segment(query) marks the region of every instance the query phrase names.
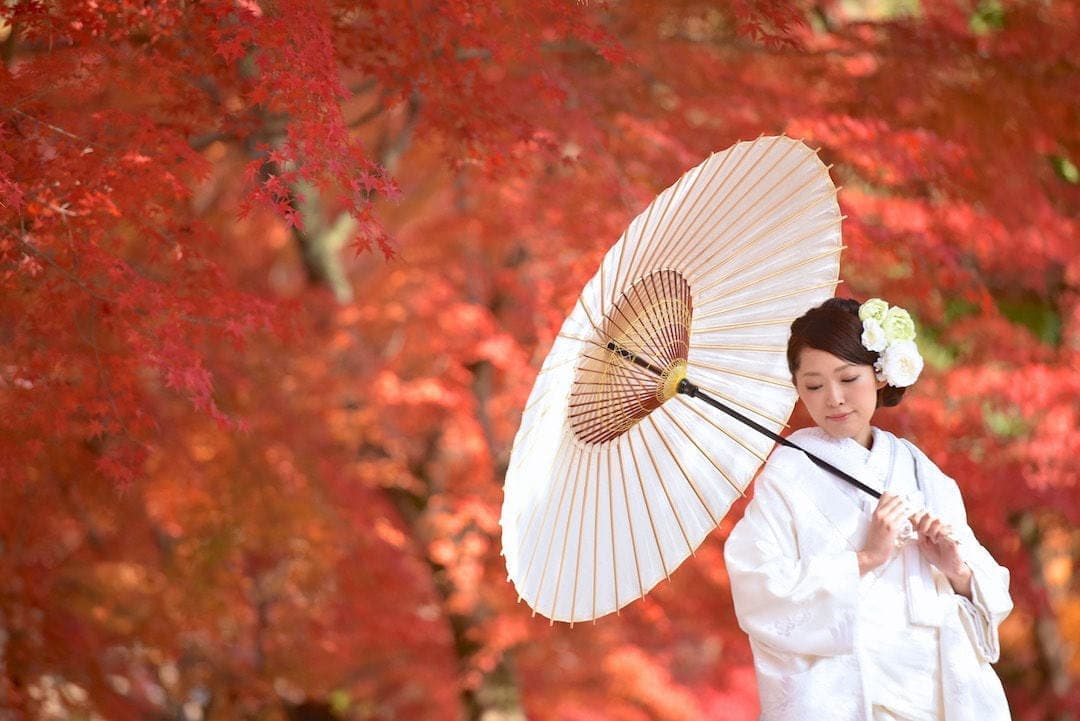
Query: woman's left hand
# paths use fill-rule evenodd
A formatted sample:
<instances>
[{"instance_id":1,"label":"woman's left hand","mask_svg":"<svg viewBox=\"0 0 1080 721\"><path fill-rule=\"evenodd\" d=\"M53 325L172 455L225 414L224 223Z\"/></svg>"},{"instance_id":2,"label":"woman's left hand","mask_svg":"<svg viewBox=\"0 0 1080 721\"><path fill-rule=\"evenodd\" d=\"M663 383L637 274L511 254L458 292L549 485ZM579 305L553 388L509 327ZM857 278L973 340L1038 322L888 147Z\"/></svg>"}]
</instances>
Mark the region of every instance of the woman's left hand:
<instances>
[{"instance_id":1,"label":"woman's left hand","mask_svg":"<svg viewBox=\"0 0 1080 721\"><path fill-rule=\"evenodd\" d=\"M911 521L918 534L918 545L921 553L927 560L943 572L956 592L971 599L971 570L960 556L958 543L952 535L952 527L925 511L912 517Z\"/></svg>"}]
</instances>

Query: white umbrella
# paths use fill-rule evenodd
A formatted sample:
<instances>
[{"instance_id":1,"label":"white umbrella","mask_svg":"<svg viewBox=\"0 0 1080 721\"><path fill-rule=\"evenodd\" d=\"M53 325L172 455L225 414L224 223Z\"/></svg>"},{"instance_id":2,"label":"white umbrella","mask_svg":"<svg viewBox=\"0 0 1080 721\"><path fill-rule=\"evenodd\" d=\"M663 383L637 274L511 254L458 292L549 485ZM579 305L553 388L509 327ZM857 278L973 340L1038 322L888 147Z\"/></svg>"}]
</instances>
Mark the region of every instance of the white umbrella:
<instances>
[{"instance_id":1,"label":"white umbrella","mask_svg":"<svg viewBox=\"0 0 1080 721\"><path fill-rule=\"evenodd\" d=\"M779 135L739 143L706 159L658 196L628 227L586 286L543 363L523 414L507 472L501 521L508 576L531 609L553 620L576 622L598 618L640 598L694 552L752 480L786 424L796 398L784 356L791 321L834 294L839 272L841 214L827 168L804 143Z\"/></svg>"}]
</instances>

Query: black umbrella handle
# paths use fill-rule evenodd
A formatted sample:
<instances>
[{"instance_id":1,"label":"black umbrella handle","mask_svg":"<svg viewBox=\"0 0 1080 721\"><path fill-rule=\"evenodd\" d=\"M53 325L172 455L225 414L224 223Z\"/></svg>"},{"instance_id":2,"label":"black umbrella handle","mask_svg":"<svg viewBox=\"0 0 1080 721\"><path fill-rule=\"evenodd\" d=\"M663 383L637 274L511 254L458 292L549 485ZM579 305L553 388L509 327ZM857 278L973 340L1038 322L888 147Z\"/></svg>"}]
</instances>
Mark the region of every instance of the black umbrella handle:
<instances>
[{"instance_id":1,"label":"black umbrella handle","mask_svg":"<svg viewBox=\"0 0 1080 721\"><path fill-rule=\"evenodd\" d=\"M679 383L677 388L678 392L701 400L713 407L727 414L784 446L803 452L814 464L838 477L878 500L882 494L824 460L807 451L796 444L784 438L735 410L706 394L698 386L683 378Z\"/></svg>"},{"instance_id":2,"label":"black umbrella handle","mask_svg":"<svg viewBox=\"0 0 1080 721\"><path fill-rule=\"evenodd\" d=\"M706 394L696 385L684 378L678 383L677 392L700 399L709 405L727 414L782 445L802 452L815 464L875 498L880 499L881 493L824 460L818 457L726 405ZM663 370L612 341L607 344L608 349L618 354L627 360L657 376L662 376Z\"/></svg>"}]
</instances>

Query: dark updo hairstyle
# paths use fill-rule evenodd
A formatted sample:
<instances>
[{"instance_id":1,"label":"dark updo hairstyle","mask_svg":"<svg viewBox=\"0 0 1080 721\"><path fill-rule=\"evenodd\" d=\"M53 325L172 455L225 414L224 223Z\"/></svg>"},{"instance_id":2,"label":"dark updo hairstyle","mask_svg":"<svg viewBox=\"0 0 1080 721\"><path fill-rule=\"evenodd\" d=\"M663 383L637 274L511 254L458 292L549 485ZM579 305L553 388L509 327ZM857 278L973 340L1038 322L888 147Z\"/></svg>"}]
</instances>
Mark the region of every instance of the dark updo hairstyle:
<instances>
[{"instance_id":1,"label":"dark updo hairstyle","mask_svg":"<svg viewBox=\"0 0 1080 721\"><path fill-rule=\"evenodd\" d=\"M787 359L793 382L803 348L811 348L823 351L854 364L871 366L879 359L879 353L866 349L861 343L862 323L858 316L860 303L851 299L833 297L811 309L792 323L787 349ZM886 385L877 391L877 407L891 407L899 404L907 388Z\"/></svg>"}]
</instances>

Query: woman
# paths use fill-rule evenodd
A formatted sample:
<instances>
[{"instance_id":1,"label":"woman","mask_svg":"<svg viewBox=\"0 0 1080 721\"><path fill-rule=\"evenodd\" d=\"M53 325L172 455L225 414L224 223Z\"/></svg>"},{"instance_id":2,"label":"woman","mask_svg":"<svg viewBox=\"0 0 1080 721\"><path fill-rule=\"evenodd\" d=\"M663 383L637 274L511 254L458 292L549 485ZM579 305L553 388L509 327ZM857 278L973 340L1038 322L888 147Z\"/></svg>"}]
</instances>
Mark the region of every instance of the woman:
<instances>
[{"instance_id":1,"label":"woman","mask_svg":"<svg viewBox=\"0 0 1080 721\"><path fill-rule=\"evenodd\" d=\"M913 445L870 424L878 407L896 405L922 369L909 314L876 298L864 304L834 297L793 322L787 357L794 385L817 427L793 432L790 441L882 492L880 501L814 465L801 451L779 446L756 480L753 499L726 543L725 554L739 625L749 636L756 669L762 721L899 721L994 721L1010 719L1001 684L990 665L999 657L998 626L1011 610L1007 571L994 561L970 531L958 487Z\"/></svg>"}]
</instances>

